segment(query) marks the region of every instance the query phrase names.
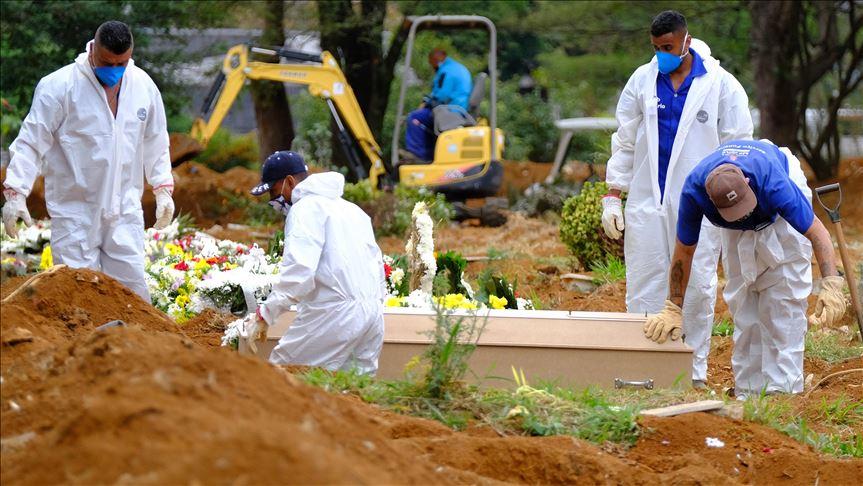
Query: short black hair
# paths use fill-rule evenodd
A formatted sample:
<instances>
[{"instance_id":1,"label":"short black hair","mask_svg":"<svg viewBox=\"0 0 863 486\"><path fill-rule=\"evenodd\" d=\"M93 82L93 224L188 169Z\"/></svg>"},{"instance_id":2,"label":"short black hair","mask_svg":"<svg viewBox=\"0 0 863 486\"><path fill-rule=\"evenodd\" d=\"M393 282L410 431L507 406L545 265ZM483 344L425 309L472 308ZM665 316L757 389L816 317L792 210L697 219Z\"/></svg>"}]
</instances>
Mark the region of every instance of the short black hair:
<instances>
[{"instance_id":1,"label":"short black hair","mask_svg":"<svg viewBox=\"0 0 863 486\"><path fill-rule=\"evenodd\" d=\"M673 10L668 10L660 13L653 19L650 30L653 37L658 37L666 34L670 32L676 32L687 27L686 18L680 13Z\"/></svg>"},{"instance_id":2,"label":"short black hair","mask_svg":"<svg viewBox=\"0 0 863 486\"><path fill-rule=\"evenodd\" d=\"M96 42L102 47L106 48L115 54L122 54L128 51L133 45L133 37L130 29L128 25L120 21L110 20L100 25L96 32Z\"/></svg>"}]
</instances>

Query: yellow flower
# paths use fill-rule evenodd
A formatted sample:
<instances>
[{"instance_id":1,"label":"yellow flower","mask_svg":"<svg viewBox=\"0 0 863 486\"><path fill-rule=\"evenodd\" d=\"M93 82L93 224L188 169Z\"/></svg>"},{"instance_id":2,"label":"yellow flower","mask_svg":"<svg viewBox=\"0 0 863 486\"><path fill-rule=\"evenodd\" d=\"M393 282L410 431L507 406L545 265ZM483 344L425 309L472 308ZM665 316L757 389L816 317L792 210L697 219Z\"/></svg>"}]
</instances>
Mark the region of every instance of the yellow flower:
<instances>
[{"instance_id":1,"label":"yellow flower","mask_svg":"<svg viewBox=\"0 0 863 486\"><path fill-rule=\"evenodd\" d=\"M436 297L435 301L438 305L442 305L446 309L457 309L476 310L477 306L476 303L468 299L462 294L448 294L443 297Z\"/></svg>"},{"instance_id":2,"label":"yellow flower","mask_svg":"<svg viewBox=\"0 0 863 486\"><path fill-rule=\"evenodd\" d=\"M190 300L188 296L189 295L181 294L175 299L175 302L178 306L182 308L186 306L190 301Z\"/></svg>"},{"instance_id":3,"label":"yellow flower","mask_svg":"<svg viewBox=\"0 0 863 486\"><path fill-rule=\"evenodd\" d=\"M228 270L233 269L238 267L238 264L229 262L226 262L222 264L222 269L224 270Z\"/></svg>"},{"instance_id":4,"label":"yellow flower","mask_svg":"<svg viewBox=\"0 0 863 486\"><path fill-rule=\"evenodd\" d=\"M15 262L17 260L13 257L8 257L0 261L0 263L5 264L11 264Z\"/></svg>"},{"instance_id":5,"label":"yellow flower","mask_svg":"<svg viewBox=\"0 0 863 486\"><path fill-rule=\"evenodd\" d=\"M402 297L401 297L392 296L388 297L385 303L386 308L387 307L402 307L404 302L404 298Z\"/></svg>"},{"instance_id":6,"label":"yellow flower","mask_svg":"<svg viewBox=\"0 0 863 486\"><path fill-rule=\"evenodd\" d=\"M489 299L489 303L492 309L505 309L508 302L506 298L498 297L490 294Z\"/></svg>"},{"instance_id":7,"label":"yellow flower","mask_svg":"<svg viewBox=\"0 0 863 486\"><path fill-rule=\"evenodd\" d=\"M42 253L39 267L41 270L45 270L53 266L53 260L52 253L50 245L46 245L43 249Z\"/></svg>"},{"instance_id":8,"label":"yellow flower","mask_svg":"<svg viewBox=\"0 0 863 486\"><path fill-rule=\"evenodd\" d=\"M170 253L168 254L178 256L182 256L185 254L184 253L183 249L179 246L175 244L171 243L167 243L164 248Z\"/></svg>"}]
</instances>

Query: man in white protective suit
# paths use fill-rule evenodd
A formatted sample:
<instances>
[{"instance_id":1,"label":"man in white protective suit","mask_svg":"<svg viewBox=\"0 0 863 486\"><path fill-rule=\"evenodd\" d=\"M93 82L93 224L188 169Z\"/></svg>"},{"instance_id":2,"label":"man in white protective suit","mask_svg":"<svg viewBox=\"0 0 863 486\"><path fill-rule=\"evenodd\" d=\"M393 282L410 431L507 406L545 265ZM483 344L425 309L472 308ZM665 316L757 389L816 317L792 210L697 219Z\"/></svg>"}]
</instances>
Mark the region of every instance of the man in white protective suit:
<instances>
[{"instance_id":1,"label":"man in white protective suit","mask_svg":"<svg viewBox=\"0 0 863 486\"><path fill-rule=\"evenodd\" d=\"M620 97L616 112L619 128L612 138L612 154L608 162L606 180L610 191L603 199L602 225L606 234L616 240L623 235L626 266L627 311L639 313L655 313L663 308L669 267L674 244L679 198L684 179L695 165L725 140L752 138L753 127L746 94L739 82L712 57L708 47L688 34L685 18L677 12L665 11L656 16L651 27L651 39L656 55L650 62L638 68L628 81ZM720 250L719 232L705 221L687 299L683 306L686 343L694 349L692 378L694 386L705 386L717 283L716 269ZM624 213L620 193L628 193Z\"/></svg>"},{"instance_id":2,"label":"man in white protective suit","mask_svg":"<svg viewBox=\"0 0 863 486\"><path fill-rule=\"evenodd\" d=\"M252 190L253 195L270 194L270 206L286 215L284 249L278 281L256 314L247 319L249 345L255 351L255 341L265 338L267 328L293 304L297 305L296 317L268 359L274 364L296 364L322 367L331 370L355 370L364 374L374 374L377 370L384 332L383 307L385 292L385 279L382 255L375 239L370 219L358 206L343 199L344 176L336 172L308 174L308 169L299 153L281 150L268 157L263 166L261 183Z\"/></svg>"},{"instance_id":3,"label":"man in white protective suit","mask_svg":"<svg viewBox=\"0 0 863 486\"><path fill-rule=\"evenodd\" d=\"M675 246L668 283L667 299L663 311L649 317L644 328L645 336L662 343L681 328L683 316L680 307L691 288L687 284L705 233L702 221L706 218L720 229L723 248L723 267L727 281L724 294L734 321L732 366L735 378L735 395L741 399L754 394L779 392L798 393L803 390L803 360L807 302L812 286L811 258L814 250L822 278L820 291L810 323L817 326L831 326L842 318L846 310L843 279L837 272L833 247L829 234L819 219L815 217L811 203L811 193L798 161L787 148L778 148L768 141L741 140L726 142L699 163L687 177L681 194Z\"/></svg>"},{"instance_id":4,"label":"man in white protective suit","mask_svg":"<svg viewBox=\"0 0 863 486\"><path fill-rule=\"evenodd\" d=\"M132 61L133 38L129 27L120 21L107 21L98 28L95 37L74 62L42 78L36 88L31 108L10 148L11 158L2 190L6 201L1 214L6 231L13 238L17 233L16 220L32 223L25 201L38 175L44 175L46 206L51 219L51 245L54 263L102 271L150 302L144 275L144 226L141 202L145 179L153 188L157 205L155 227L160 228L170 223L174 210L172 195L173 185L165 114L160 92L148 75Z\"/></svg>"}]
</instances>

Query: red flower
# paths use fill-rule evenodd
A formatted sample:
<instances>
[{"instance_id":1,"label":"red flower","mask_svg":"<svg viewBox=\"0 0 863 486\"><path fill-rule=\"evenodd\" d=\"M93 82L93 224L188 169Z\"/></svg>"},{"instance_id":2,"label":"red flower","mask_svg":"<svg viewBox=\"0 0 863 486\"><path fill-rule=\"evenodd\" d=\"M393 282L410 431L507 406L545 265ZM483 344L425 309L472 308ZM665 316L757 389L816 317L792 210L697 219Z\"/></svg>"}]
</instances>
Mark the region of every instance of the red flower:
<instances>
[{"instance_id":1,"label":"red flower","mask_svg":"<svg viewBox=\"0 0 863 486\"><path fill-rule=\"evenodd\" d=\"M392 272L392 269L388 264L384 263L384 267L385 275L386 278L389 278Z\"/></svg>"},{"instance_id":2,"label":"red flower","mask_svg":"<svg viewBox=\"0 0 863 486\"><path fill-rule=\"evenodd\" d=\"M186 271L190 270L188 264L184 261L182 261L174 265L174 269L182 271Z\"/></svg>"},{"instance_id":3,"label":"red flower","mask_svg":"<svg viewBox=\"0 0 863 486\"><path fill-rule=\"evenodd\" d=\"M238 246L236 252L237 255L241 255L245 253L244 249L240 246Z\"/></svg>"}]
</instances>

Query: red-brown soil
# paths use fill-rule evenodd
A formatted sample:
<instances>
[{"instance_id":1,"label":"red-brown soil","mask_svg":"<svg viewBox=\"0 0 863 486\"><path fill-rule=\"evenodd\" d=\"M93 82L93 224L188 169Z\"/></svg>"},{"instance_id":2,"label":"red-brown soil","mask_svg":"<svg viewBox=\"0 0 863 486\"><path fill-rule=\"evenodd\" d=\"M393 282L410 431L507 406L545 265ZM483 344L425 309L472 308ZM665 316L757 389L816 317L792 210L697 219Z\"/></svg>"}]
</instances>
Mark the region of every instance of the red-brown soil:
<instances>
[{"instance_id":1,"label":"red-brown soil","mask_svg":"<svg viewBox=\"0 0 863 486\"><path fill-rule=\"evenodd\" d=\"M50 274L2 305L2 446L0 478L4 484L110 483L203 484L323 483L474 484L510 483L601 484L771 482L785 474L791 484L813 483L814 474L832 484L850 484L863 473L861 462L825 458L779 434L760 426L712 416L644 421L645 435L630 453L608 452L582 441L566 437L537 438L496 436L483 428L457 433L435 422L392 414L351 397L333 395L301 383L287 372L206 342L198 345L183 334L204 334L226 316L211 315L214 324L201 317L182 330L109 278L91 271L62 269ZM726 451L703 451L704 436L718 436L726 441ZM94 332L95 326L118 317L128 326ZM762 451L769 446L777 457L750 459L744 451ZM33 339L7 339L25 328ZM749 463L748 470L734 462L738 452ZM734 477L733 466L744 472ZM666 439L677 447L661 445Z\"/></svg>"}]
</instances>

